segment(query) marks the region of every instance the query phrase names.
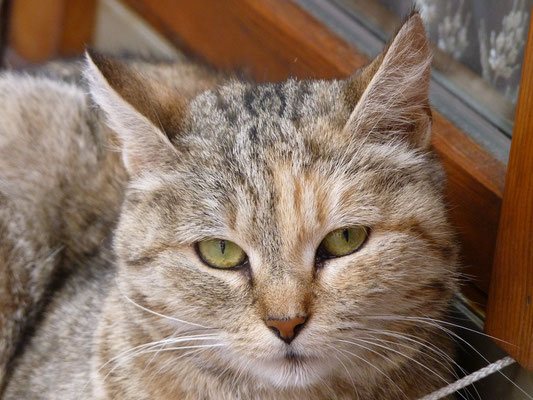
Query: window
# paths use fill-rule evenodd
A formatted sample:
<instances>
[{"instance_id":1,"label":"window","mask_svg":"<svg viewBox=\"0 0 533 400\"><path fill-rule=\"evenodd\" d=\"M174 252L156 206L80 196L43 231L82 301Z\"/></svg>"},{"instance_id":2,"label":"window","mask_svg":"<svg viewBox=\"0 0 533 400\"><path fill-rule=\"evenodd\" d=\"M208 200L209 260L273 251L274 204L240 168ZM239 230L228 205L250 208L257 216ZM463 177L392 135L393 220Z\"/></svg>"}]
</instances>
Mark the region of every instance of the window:
<instances>
[{"instance_id":1,"label":"window","mask_svg":"<svg viewBox=\"0 0 533 400\"><path fill-rule=\"evenodd\" d=\"M445 2L433 0L371 0L296 0L299 4L371 57L376 55L391 36L403 17L410 12L414 3L419 8L434 46L434 63L431 99L435 108L499 160L506 164L509 152L512 130L530 9L532 2L528 0L485 1L469 0L453 0Z\"/></svg>"}]
</instances>

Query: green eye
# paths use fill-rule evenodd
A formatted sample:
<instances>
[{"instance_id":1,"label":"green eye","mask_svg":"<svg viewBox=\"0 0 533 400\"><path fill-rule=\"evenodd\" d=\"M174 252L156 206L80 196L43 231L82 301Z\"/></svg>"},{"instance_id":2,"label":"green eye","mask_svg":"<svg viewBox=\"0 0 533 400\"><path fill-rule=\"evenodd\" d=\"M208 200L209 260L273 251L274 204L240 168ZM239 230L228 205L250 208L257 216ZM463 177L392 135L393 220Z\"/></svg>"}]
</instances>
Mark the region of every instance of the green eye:
<instances>
[{"instance_id":1,"label":"green eye","mask_svg":"<svg viewBox=\"0 0 533 400\"><path fill-rule=\"evenodd\" d=\"M368 231L366 227L360 226L356 226L354 227L350 227L338 229L329 233L323 240L319 248L319 254L326 258L339 257L347 255L352 253L359 249L365 241L368 235Z\"/></svg>"},{"instance_id":2,"label":"green eye","mask_svg":"<svg viewBox=\"0 0 533 400\"><path fill-rule=\"evenodd\" d=\"M246 253L237 245L231 241L220 239L207 239L197 243L197 247L198 253L203 262L207 264L208 266L221 269L230 269L242 265L247 259Z\"/></svg>"}]
</instances>

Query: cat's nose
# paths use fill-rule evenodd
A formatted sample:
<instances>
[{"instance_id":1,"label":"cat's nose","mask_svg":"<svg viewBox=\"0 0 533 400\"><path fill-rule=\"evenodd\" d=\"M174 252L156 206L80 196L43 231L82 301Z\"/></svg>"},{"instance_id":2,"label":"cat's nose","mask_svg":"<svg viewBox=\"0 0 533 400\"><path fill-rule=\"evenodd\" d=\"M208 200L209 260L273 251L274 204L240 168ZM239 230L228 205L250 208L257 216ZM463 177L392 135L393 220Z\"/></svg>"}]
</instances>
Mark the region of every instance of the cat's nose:
<instances>
[{"instance_id":1,"label":"cat's nose","mask_svg":"<svg viewBox=\"0 0 533 400\"><path fill-rule=\"evenodd\" d=\"M288 344L293 340L303 327L307 319L306 317L296 317L289 319L266 319L265 322L268 327L282 340Z\"/></svg>"}]
</instances>

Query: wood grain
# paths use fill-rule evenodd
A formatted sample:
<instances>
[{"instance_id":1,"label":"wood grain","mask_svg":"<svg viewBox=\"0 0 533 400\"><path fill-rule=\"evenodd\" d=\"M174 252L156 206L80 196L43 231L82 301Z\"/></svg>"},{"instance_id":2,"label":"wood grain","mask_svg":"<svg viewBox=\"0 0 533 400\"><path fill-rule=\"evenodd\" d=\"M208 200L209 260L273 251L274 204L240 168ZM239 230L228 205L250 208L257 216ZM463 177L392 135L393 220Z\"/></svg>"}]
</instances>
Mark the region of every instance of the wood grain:
<instances>
[{"instance_id":1,"label":"wood grain","mask_svg":"<svg viewBox=\"0 0 533 400\"><path fill-rule=\"evenodd\" d=\"M41 2L34 0L18 0L13 2L10 19L10 23L9 44L21 57L29 61L35 62L47 60L56 53L58 40L61 34L62 25L61 23L63 11L63 1L59 0L53 0L46 2Z\"/></svg>"},{"instance_id":2,"label":"wood grain","mask_svg":"<svg viewBox=\"0 0 533 400\"><path fill-rule=\"evenodd\" d=\"M199 56L218 68L229 71L241 70L259 80L281 81L290 76L332 78L339 76L339 70L332 67L332 61L343 69L342 75L348 75L355 69L365 64L366 60L346 44L335 40L319 22L311 18L292 2L276 0L253 1L229 0L215 1L203 0L191 2L184 0L161 0L155 1L127 0L128 3L179 47L192 54Z\"/></svg>"},{"instance_id":3,"label":"wood grain","mask_svg":"<svg viewBox=\"0 0 533 400\"><path fill-rule=\"evenodd\" d=\"M530 24L521 82L506 182L491 284L486 325L486 332L511 344L500 343L516 360L529 369L533 371L533 198L533 28L533 24Z\"/></svg>"},{"instance_id":4,"label":"wood grain","mask_svg":"<svg viewBox=\"0 0 533 400\"><path fill-rule=\"evenodd\" d=\"M282 80L292 76L302 78L337 78L347 76L368 62L361 52L349 45L292 2L285 0L221 0L217 1L201 0L125 0L139 13L180 48L222 69L245 71L259 81L268 80ZM505 177L505 167L477 145L439 114L435 112L433 145L443 162L449 177L447 194L452 220L459 230L459 239L463 246L462 259L466 267L465 272L473 277L473 284L484 293L488 292L489 283Z\"/></svg>"},{"instance_id":5,"label":"wood grain","mask_svg":"<svg viewBox=\"0 0 533 400\"><path fill-rule=\"evenodd\" d=\"M70 56L82 53L86 45L91 42L96 6L96 0L17 0L12 2L9 29L9 46L23 59L30 62L39 62L48 60L58 56Z\"/></svg>"},{"instance_id":6,"label":"wood grain","mask_svg":"<svg viewBox=\"0 0 533 400\"><path fill-rule=\"evenodd\" d=\"M64 0L64 12L62 20L62 29L58 44L57 55L62 56L69 56L78 55L84 51L86 46L92 43L93 30L95 23L97 0Z\"/></svg>"}]
</instances>

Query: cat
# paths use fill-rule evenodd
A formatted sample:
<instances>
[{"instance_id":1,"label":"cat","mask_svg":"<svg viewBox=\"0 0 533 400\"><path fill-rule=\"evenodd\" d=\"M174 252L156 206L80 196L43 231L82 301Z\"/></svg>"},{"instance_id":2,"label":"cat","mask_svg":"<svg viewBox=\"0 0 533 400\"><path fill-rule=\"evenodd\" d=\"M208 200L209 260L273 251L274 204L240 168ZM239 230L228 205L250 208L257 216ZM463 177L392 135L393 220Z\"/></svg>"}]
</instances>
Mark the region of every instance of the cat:
<instances>
[{"instance_id":1,"label":"cat","mask_svg":"<svg viewBox=\"0 0 533 400\"><path fill-rule=\"evenodd\" d=\"M445 182L444 170L430 148L432 118L428 98L431 56L424 26L417 12L409 17L383 53L347 80L294 80L259 84L229 77L187 61L160 63L113 58L88 50L82 80L76 67L46 68L37 73L3 72L0 79L0 362L3 399L153 399L416 399L452 381L453 344L441 328L457 285L457 248L442 194Z\"/></svg>"}]
</instances>

